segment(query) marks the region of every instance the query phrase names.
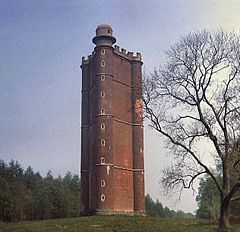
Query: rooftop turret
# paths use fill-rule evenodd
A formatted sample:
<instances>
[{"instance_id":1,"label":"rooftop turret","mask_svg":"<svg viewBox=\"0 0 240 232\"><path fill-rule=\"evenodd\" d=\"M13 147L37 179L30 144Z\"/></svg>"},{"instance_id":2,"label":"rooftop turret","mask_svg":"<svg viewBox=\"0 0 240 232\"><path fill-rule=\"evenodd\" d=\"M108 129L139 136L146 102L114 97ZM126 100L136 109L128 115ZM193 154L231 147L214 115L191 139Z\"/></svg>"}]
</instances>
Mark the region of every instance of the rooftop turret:
<instances>
[{"instance_id":1,"label":"rooftop turret","mask_svg":"<svg viewBox=\"0 0 240 232\"><path fill-rule=\"evenodd\" d=\"M98 26L96 30L96 35L92 40L95 45L96 43L96 46L112 46L116 41L115 37L112 36L112 33L113 31L111 26L106 24L102 24Z\"/></svg>"}]
</instances>

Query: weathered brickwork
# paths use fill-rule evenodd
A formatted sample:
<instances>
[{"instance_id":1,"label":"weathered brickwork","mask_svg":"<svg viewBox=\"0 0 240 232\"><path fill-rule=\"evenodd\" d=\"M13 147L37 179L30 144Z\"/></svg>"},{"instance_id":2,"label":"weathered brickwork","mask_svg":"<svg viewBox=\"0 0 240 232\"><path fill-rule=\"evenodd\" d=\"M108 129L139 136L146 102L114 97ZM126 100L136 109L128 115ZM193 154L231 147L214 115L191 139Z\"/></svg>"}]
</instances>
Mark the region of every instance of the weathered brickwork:
<instances>
[{"instance_id":1,"label":"weathered brickwork","mask_svg":"<svg viewBox=\"0 0 240 232\"><path fill-rule=\"evenodd\" d=\"M96 31L96 35L93 39L93 43L96 44L92 55L82 59L82 108L81 131L81 214L86 215L99 214L106 215L115 214L144 215L145 210L144 199L144 163L143 132L141 98L142 72L141 71L142 62L140 53L134 54L116 46L111 46L117 41L112 35L112 28L108 25L103 24L98 26Z\"/></svg>"}]
</instances>

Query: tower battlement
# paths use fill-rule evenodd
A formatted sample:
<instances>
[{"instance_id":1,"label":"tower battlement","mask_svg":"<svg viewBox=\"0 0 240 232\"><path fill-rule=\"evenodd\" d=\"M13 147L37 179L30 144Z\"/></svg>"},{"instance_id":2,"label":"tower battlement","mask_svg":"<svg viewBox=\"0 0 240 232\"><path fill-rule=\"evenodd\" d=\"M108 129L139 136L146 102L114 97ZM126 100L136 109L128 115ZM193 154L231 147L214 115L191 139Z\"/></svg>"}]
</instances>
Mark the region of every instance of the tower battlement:
<instances>
[{"instance_id":1,"label":"tower battlement","mask_svg":"<svg viewBox=\"0 0 240 232\"><path fill-rule=\"evenodd\" d=\"M82 57L82 65L85 64L89 64L90 60L94 57L95 51L93 51L91 55L85 56Z\"/></svg>"},{"instance_id":2,"label":"tower battlement","mask_svg":"<svg viewBox=\"0 0 240 232\"><path fill-rule=\"evenodd\" d=\"M89 64L90 60L92 59L93 55L89 55L85 57L84 55L82 58L82 64Z\"/></svg>"},{"instance_id":3,"label":"tower battlement","mask_svg":"<svg viewBox=\"0 0 240 232\"><path fill-rule=\"evenodd\" d=\"M127 52L126 49L122 48L118 47L120 46L114 45L114 53L115 53L127 59L131 60L142 61L141 53L137 52L135 56L134 52Z\"/></svg>"},{"instance_id":4,"label":"tower battlement","mask_svg":"<svg viewBox=\"0 0 240 232\"><path fill-rule=\"evenodd\" d=\"M132 61L142 61L142 58L141 53L137 52L136 53L135 55L134 52L133 52L128 51L127 53L126 49L122 48L121 49L118 45L114 45L114 49L113 52L118 55ZM93 57L95 53L94 51L91 55L85 56L82 57L82 64L88 64Z\"/></svg>"}]
</instances>

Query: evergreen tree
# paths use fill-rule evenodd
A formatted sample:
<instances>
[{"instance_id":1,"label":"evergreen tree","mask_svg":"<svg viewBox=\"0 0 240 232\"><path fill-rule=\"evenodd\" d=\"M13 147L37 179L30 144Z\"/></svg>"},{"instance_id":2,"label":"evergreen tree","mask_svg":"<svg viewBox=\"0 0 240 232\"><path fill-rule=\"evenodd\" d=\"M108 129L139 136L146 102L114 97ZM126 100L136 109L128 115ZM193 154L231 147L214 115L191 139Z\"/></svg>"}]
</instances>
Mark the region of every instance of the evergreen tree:
<instances>
[{"instance_id":1,"label":"evergreen tree","mask_svg":"<svg viewBox=\"0 0 240 232\"><path fill-rule=\"evenodd\" d=\"M39 172L34 172L32 168L29 165L25 171L18 162L13 160L8 164L1 160L0 161L0 220L7 221L34 220L54 218L79 216L80 211L79 196L79 189L80 181L78 176L67 173L63 180L61 177L55 179L49 170L45 178L42 178Z\"/></svg>"},{"instance_id":2,"label":"evergreen tree","mask_svg":"<svg viewBox=\"0 0 240 232\"><path fill-rule=\"evenodd\" d=\"M192 213L187 213L187 214L180 210L179 209L176 213L174 210L171 210L167 207L163 207L163 206L159 201L157 198L156 202L153 201L149 194L148 193L145 197L145 206L146 214L149 216L153 216L168 217L185 218L195 218L195 215L191 214Z\"/></svg>"}]
</instances>

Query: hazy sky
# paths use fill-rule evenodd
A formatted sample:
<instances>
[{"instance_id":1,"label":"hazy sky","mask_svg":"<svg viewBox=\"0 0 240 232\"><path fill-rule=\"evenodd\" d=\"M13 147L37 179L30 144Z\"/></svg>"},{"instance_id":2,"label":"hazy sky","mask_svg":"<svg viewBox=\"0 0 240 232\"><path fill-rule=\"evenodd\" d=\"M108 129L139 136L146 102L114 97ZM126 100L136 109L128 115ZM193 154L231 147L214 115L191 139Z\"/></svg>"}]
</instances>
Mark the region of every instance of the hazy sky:
<instances>
[{"instance_id":1,"label":"hazy sky","mask_svg":"<svg viewBox=\"0 0 240 232\"><path fill-rule=\"evenodd\" d=\"M93 1L89 0L0 0L0 158L8 162L12 159L18 160L25 167L30 164L36 171L40 171L44 176L50 168L55 176L59 174L63 175L68 171L79 174L80 146L80 109L81 71L79 67L82 57L91 53L94 47L90 39L94 38L96 26L104 22L112 25L114 35L117 39L118 45L134 52L138 51L142 53L145 69L150 71L164 61L165 57L164 51L182 35L194 30L207 28L212 29L223 28L239 32L240 18L240 0L158 0L154 1L148 0L104 0ZM190 191L184 194L180 203L175 205L173 199L168 200L162 196L160 187L158 183L162 168L172 160L164 152L162 139L146 126L145 135L146 192L150 193L154 199L159 198L163 204L175 209L180 209L193 212L196 208L195 197Z\"/></svg>"}]
</instances>

